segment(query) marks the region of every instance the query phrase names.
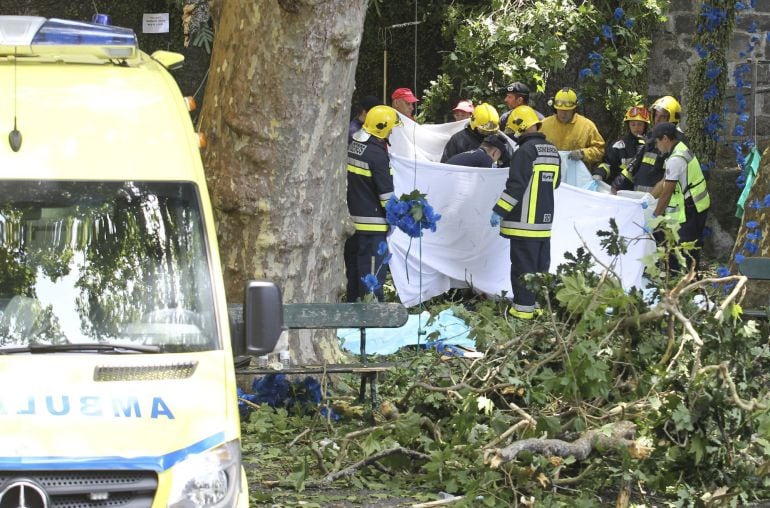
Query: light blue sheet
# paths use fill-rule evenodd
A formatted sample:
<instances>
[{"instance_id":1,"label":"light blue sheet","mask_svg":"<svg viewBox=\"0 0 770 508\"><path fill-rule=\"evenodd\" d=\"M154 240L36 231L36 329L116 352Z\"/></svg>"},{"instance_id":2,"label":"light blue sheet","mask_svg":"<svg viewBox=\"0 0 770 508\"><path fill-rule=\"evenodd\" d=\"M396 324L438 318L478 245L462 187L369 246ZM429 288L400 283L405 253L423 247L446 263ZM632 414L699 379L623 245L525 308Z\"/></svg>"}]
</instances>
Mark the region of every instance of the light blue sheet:
<instances>
[{"instance_id":1,"label":"light blue sheet","mask_svg":"<svg viewBox=\"0 0 770 508\"><path fill-rule=\"evenodd\" d=\"M419 336L419 345L429 347L435 347L440 344L460 345L473 349L476 341L468 338L470 328L465 322L454 315L451 309L446 309L438 314L429 326L427 323L431 315L426 310L420 314L410 315L406 324L399 328L366 328L366 353L371 354L380 354L385 355L394 353L404 346L418 344L418 332L420 325L426 333ZM337 334L342 343L342 348L355 354L360 354L360 329L348 329L338 329ZM438 332L438 337L429 339L434 332Z\"/></svg>"}]
</instances>

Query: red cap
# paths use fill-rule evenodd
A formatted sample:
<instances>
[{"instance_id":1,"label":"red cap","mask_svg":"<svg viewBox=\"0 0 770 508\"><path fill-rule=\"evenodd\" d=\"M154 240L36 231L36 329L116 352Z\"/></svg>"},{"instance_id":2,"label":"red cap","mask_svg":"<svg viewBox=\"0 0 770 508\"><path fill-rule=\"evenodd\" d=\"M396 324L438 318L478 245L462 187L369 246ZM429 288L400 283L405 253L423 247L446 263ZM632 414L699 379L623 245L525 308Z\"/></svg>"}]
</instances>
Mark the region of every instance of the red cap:
<instances>
[{"instance_id":1,"label":"red cap","mask_svg":"<svg viewBox=\"0 0 770 508\"><path fill-rule=\"evenodd\" d=\"M411 103L419 102L419 99L412 93L411 89L407 88L398 88L393 92L391 96L392 100L403 99L408 102Z\"/></svg>"},{"instance_id":2,"label":"red cap","mask_svg":"<svg viewBox=\"0 0 770 508\"><path fill-rule=\"evenodd\" d=\"M473 113L474 109L474 107L471 101L465 100L461 100L453 110L454 111L462 111L470 113Z\"/></svg>"}]
</instances>

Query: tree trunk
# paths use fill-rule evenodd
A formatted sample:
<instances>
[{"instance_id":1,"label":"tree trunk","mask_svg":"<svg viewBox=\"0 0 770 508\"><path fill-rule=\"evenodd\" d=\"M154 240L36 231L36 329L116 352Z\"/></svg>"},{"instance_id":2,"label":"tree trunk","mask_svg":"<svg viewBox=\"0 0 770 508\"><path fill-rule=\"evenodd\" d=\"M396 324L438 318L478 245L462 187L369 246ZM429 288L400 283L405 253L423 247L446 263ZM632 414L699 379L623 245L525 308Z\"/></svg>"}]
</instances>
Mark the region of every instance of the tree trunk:
<instances>
[{"instance_id":1,"label":"tree trunk","mask_svg":"<svg viewBox=\"0 0 770 508\"><path fill-rule=\"evenodd\" d=\"M757 256L770 256L770 206L768 206L770 191L770 150L766 148L762 155L757 174L744 206L744 212L730 260L731 273L738 273L739 271L735 261L736 255L740 254L746 257ZM768 303L768 292L770 292L770 282L762 281L750 281L747 286L747 295L743 303L744 308L765 307ZM718 195L718 191L711 191L712 200ZM749 228L747 224L755 223L757 227Z\"/></svg>"},{"instance_id":2,"label":"tree trunk","mask_svg":"<svg viewBox=\"0 0 770 508\"><path fill-rule=\"evenodd\" d=\"M250 279L269 279L280 285L285 302L334 302L343 289L344 275L342 244L348 225L346 206L344 165L351 98L367 0L232 0L219 4L216 34L201 120L201 130L208 137L208 146L203 154L218 227L218 236L228 298L232 302L242 301L245 282ZM298 363L332 361L340 356L336 340L327 333L321 341L306 330L302 337L290 337L293 359Z\"/></svg>"}]
</instances>

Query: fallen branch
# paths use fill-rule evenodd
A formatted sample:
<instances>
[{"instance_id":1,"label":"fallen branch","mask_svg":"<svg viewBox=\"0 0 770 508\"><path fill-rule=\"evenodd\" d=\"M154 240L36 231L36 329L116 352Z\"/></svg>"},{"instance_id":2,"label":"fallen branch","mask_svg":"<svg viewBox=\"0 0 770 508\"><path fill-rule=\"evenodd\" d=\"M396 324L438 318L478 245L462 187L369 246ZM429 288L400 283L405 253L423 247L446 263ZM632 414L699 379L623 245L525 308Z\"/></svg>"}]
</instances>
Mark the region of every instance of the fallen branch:
<instances>
[{"instance_id":1,"label":"fallen branch","mask_svg":"<svg viewBox=\"0 0 770 508\"><path fill-rule=\"evenodd\" d=\"M636 429L635 425L628 421L620 421L613 425L611 434L607 435L600 430L589 430L572 443L557 439L540 439L534 438L517 441L502 449L488 450L485 454L485 462L493 468L497 468L502 464L514 460L518 454L524 451L542 454L546 456L556 456L565 457L572 456L579 461L585 460L596 447L609 448L627 448L636 444L632 439Z\"/></svg>"},{"instance_id":2,"label":"fallen branch","mask_svg":"<svg viewBox=\"0 0 770 508\"><path fill-rule=\"evenodd\" d=\"M717 370L718 374L727 385L730 396L730 400L738 407L746 411L763 410L768 410L768 405L758 401L754 398L747 401L741 398L737 391L736 386L729 372L727 361L717 365L710 365L702 368L698 371L698 375Z\"/></svg>"},{"instance_id":3,"label":"fallen branch","mask_svg":"<svg viewBox=\"0 0 770 508\"><path fill-rule=\"evenodd\" d=\"M341 470L330 473L320 480L316 482L306 482L304 486L309 487L328 486L335 481L341 478L352 476L357 470L367 466L385 457L399 453L403 454L413 459L420 460L430 460L430 456L420 452L399 446L387 449L373 454Z\"/></svg>"}]
</instances>

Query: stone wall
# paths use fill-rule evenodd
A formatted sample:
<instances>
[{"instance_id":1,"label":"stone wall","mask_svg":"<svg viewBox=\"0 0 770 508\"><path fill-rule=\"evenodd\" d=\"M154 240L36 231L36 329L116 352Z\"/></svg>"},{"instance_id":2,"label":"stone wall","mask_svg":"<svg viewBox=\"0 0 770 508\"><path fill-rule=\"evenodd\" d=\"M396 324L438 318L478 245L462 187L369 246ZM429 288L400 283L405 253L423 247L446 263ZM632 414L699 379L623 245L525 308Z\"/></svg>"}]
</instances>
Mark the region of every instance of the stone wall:
<instances>
[{"instance_id":1,"label":"stone wall","mask_svg":"<svg viewBox=\"0 0 770 508\"><path fill-rule=\"evenodd\" d=\"M754 137L754 121L756 120L757 145L762 149L770 142L770 45L765 38L770 29L770 0L756 0L754 8L737 12L734 37L728 56L728 70L729 80L725 103L727 114L722 121L726 128L722 136L722 146L730 146L734 140L741 141ZM668 17L653 43L649 68L649 91L651 100L663 95L673 95L682 100L685 96L688 74L699 58L694 49L693 38L695 33L702 0L671 0ZM747 81L753 81L752 74L756 67L756 96L750 88L741 88L746 100L746 108L751 117L745 124L745 136L733 136L733 129L736 122L735 80L734 73L736 65L751 61L752 72L743 78ZM752 35L758 38L753 50L749 51ZM687 104L683 103L684 123L687 119ZM754 33L748 32L753 23L757 27Z\"/></svg>"}]
</instances>

